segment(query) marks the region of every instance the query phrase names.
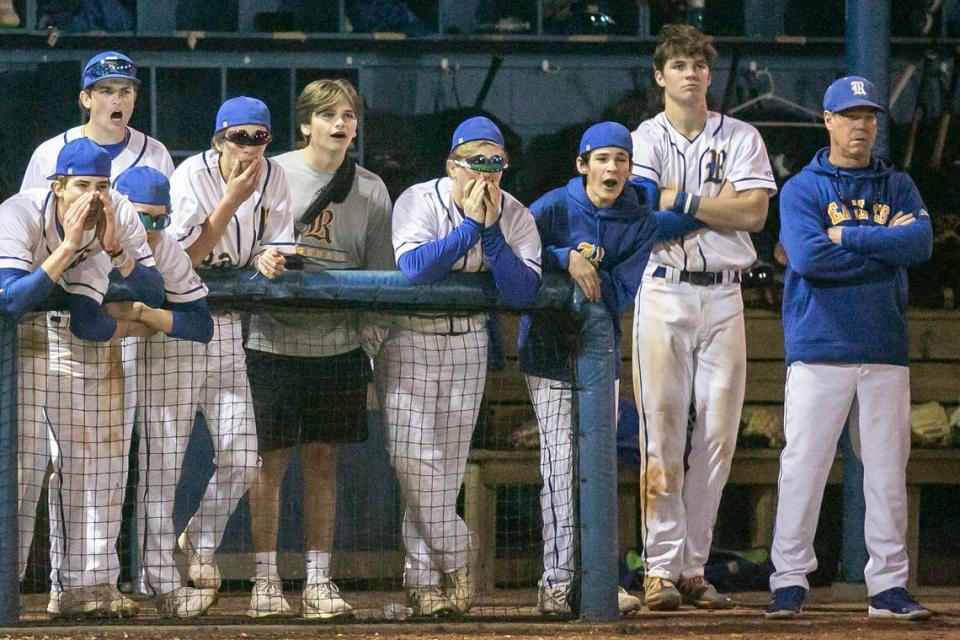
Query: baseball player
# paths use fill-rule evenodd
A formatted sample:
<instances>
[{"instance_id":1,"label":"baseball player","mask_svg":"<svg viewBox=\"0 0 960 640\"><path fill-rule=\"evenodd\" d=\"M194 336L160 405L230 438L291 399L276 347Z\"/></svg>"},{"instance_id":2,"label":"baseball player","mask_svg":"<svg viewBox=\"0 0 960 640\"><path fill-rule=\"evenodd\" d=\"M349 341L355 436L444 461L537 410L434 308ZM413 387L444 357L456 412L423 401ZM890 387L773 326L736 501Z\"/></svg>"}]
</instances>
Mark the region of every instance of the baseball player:
<instances>
[{"instance_id":1,"label":"baseball player","mask_svg":"<svg viewBox=\"0 0 960 640\"><path fill-rule=\"evenodd\" d=\"M29 189L4 202L0 215L2 254L0 265L5 310L20 315L44 300L59 286L66 294L68 311L48 313L50 361L46 402L54 465L50 486L52 593L53 614L67 616L120 616L136 614L137 606L115 589L120 565L115 551L126 479L126 458L123 447L122 386L108 341L128 335L146 335L150 330L139 322L109 318L101 307L111 269L116 269L121 279L152 305L162 301L162 285L141 224L125 198L109 190L110 160L108 153L88 139L78 139L62 147L48 189Z\"/></svg>"},{"instance_id":2,"label":"baseball player","mask_svg":"<svg viewBox=\"0 0 960 640\"><path fill-rule=\"evenodd\" d=\"M653 610L671 610L686 602L700 608L725 608L732 605L702 577L719 503L733 457L745 386L745 345L740 273L757 258L748 233L763 228L769 197L777 191L765 148L757 131L750 125L707 109L706 96L716 52L707 39L692 26L667 25L654 54L654 78L664 93L665 111L642 123L633 134L633 171L654 195L659 191L659 208L686 215L687 226L674 229L679 236L654 245L637 300L634 322L634 391L641 410L641 521L646 567L644 586L646 605ZM696 419L686 459L687 425L692 396Z\"/></svg>"},{"instance_id":3,"label":"baseball player","mask_svg":"<svg viewBox=\"0 0 960 640\"><path fill-rule=\"evenodd\" d=\"M138 402L127 404L128 423L132 423L132 406L141 406L141 427L139 457L140 496L150 487L169 481L169 470L181 469L188 438L177 432L178 425L193 421L196 405L179 401L172 396L181 388L198 386L194 380L203 369L201 361L191 368L182 369L170 364L182 364L183 360L167 358L169 353L180 353L178 346L183 340L207 344L213 335L213 322L206 303L207 289L194 270L190 260L172 235L162 231L170 225L169 181L161 172L149 167L134 167L121 174L115 184L116 190L128 197L145 227L148 241L163 279L166 299L163 306L157 308L140 303L106 303L107 312L118 318L140 321L159 333L143 340L124 342L124 362L127 398L139 396ZM216 601L216 591L184 586L172 559L172 547L157 548L154 543L173 540L173 502L149 503L154 510L140 516L139 527L144 584L154 597L157 613L166 617L191 618L206 612Z\"/></svg>"},{"instance_id":4,"label":"baseball player","mask_svg":"<svg viewBox=\"0 0 960 640\"><path fill-rule=\"evenodd\" d=\"M812 546L824 489L842 428L848 416L853 449L863 461L866 508L865 539L869 557L864 573L869 597L869 617L924 620L932 615L907 592L908 564L905 543L907 521L906 468L910 450L908 340L906 323L907 267L929 260L932 248L932 227L923 201L912 179L872 153L881 106L875 86L865 78L850 75L832 83L823 97L824 119L831 143L784 186L780 202L781 228L780 238L788 256L783 305L787 371L784 412L785 447L781 455L777 513L771 557L776 569L770 579L773 598L765 613L768 618L796 618L809 586L806 575L818 567Z\"/></svg>"},{"instance_id":5,"label":"baseball player","mask_svg":"<svg viewBox=\"0 0 960 640\"><path fill-rule=\"evenodd\" d=\"M376 368L388 453L398 478L405 508L402 529L405 551L404 581L410 605L416 615L434 616L468 612L475 590L470 563L471 533L456 512L457 494L461 486L485 380L487 340L485 314L444 314L440 313L397 318L381 348ZM540 277L540 243L534 220L525 207L498 186L507 162L502 133L490 119L475 116L461 123L454 133L444 177L411 186L397 199L393 214L393 247L400 270L415 284L433 283L451 270L470 272L490 270L504 303L519 308L529 304L536 294Z\"/></svg>"},{"instance_id":6,"label":"baseball player","mask_svg":"<svg viewBox=\"0 0 960 640\"><path fill-rule=\"evenodd\" d=\"M208 268L254 268L258 274L272 280L285 269L283 253L293 250L293 227L288 189L283 169L275 161L264 158L264 152L271 139L270 111L262 101L244 96L227 99L217 112L211 149L191 157L178 166L171 179L172 221L171 228L193 263ZM258 467L257 437L243 349L239 313L225 311L214 312L214 335L210 344L170 341L166 356L182 370L196 371L192 386L168 389L168 393L193 407L200 406L213 442L216 468L196 511L177 541L188 558L188 577L198 589L219 589L221 578L213 555L220 544L228 519L256 476ZM144 512L158 514L163 526L150 531L157 538L147 542L147 548L162 551L149 559L151 570L169 581L161 584L150 578L154 592L164 593L181 585L172 562L173 539L169 519L181 470L179 466L165 467L160 459L148 463L155 468L162 468L162 479L143 490ZM186 409L168 429L186 441L192 431L193 411Z\"/></svg>"},{"instance_id":7,"label":"baseball player","mask_svg":"<svg viewBox=\"0 0 960 640\"><path fill-rule=\"evenodd\" d=\"M73 128L42 143L33 153L22 181L21 190L35 188L50 189L48 176L54 172L58 155L67 142L82 138L93 140L111 155L111 179L115 180L120 173L131 166L151 166L168 175L173 172L173 163L165 147L158 141L129 127L139 84L136 67L128 57L117 52L107 51L94 56L85 65L81 78L79 101L81 109L89 116L85 125ZM19 449L20 471L19 486L20 578L24 575L35 528L36 510L49 458L48 436L42 413L46 385L44 377L48 368L45 318L43 314L31 314L18 324L20 410L19 421ZM56 583L47 610L55 615L58 606Z\"/></svg>"},{"instance_id":8,"label":"baseball player","mask_svg":"<svg viewBox=\"0 0 960 640\"><path fill-rule=\"evenodd\" d=\"M543 268L568 272L581 288L588 300L605 304L613 318L617 350L620 343L620 316L634 301L655 237L656 221L646 189L629 183L633 146L629 130L615 122L604 122L591 126L581 138L576 165L578 173L566 186L550 191L530 206L544 249ZM565 614L571 611L569 596L575 569L574 560L573 436L571 430L572 397L569 336L545 314L531 314L522 317L519 344L520 365L525 374L540 429L542 489L541 506L543 525L543 571L537 603L544 614ZM618 597L621 614L640 608L640 600L621 589Z\"/></svg>"},{"instance_id":9,"label":"baseball player","mask_svg":"<svg viewBox=\"0 0 960 640\"><path fill-rule=\"evenodd\" d=\"M111 176L113 180L128 168L135 166L150 166L169 176L174 170L173 162L165 146L155 139L128 126L132 116L140 84L136 67L130 58L120 52L106 51L93 56L84 66L78 102L87 119L84 125L72 128L43 142L32 155L21 184L21 190L32 188L45 188L49 186L48 176L53 173L58 153L67 142L80 138L88 138L104 148L111 157Z\"/></svg>"},{"instance_id":10,"label":"baseball player","mask_svg":"<svg viewBox=\"0 0 960 640\"><path fill-rule=\"evenodd\" d=\"M301 611L304 618L332 618L353 613L329 575L336 509L336 442L360 442L367 438L367 386L371 375L369 358L361 347L361 318L358 313L329 311L319 315L290 312L263 313L252 317L247 346L247 368L255 407L261 468L250 492L251 525L256 564L255 585L248 614L254 618L290 612L282 593L276 553L280 487L291 451L299 447L303 489L306 566ZM357 165L348 155L359 124L360 100L354 87L346 80L317 80L307 85L297 99L295 110L299 132L307 144L301 149L274 158L284 170L294 205L296 252L307 271L334 269L395 270L390 234L391 201L381 178Z\"/></svg>"}]
</instances>

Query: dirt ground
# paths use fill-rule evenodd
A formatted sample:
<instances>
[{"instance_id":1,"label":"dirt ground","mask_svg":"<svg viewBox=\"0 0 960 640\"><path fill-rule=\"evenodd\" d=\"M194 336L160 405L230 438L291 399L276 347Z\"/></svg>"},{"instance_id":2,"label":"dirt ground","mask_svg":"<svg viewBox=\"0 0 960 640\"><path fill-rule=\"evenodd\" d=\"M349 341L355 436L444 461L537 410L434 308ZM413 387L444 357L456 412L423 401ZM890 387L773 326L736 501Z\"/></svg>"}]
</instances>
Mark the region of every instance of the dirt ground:
<instances>
[{"instance_id":1,"label":"dirt ground","mask_svg":"<svg viewBox=\"0 0 960 640\"><path fill-rule=\"evenodd\" d=\"M0 629L0 640L305 640L311 638L398 640L421 638L433 640L490 640L497 638L568 640L617 638L639 636L646 640L664 640L668 638L765 639L776 640L826 638L897 640L904 638L923 640L960 640L960 588L930 588L917 590L917 597L936 614L932 620L919 623L872 621L866 617L866 604L861 598L824 589L812 591L801 620L776 622L763 620L762 611L769 596L765 593L734 594L738 607L727 612L705 612L687 608L668 613L639 612L612 623L591 623L540 618L536 615L534 590L498 592L496 596L484 598L474 614L458 620L430 621L372 621L382 613L374 605L386 603L400 594L385 592L347 595L358 609L357 621L344 623L305 622L292 617L253 622L242 615L249 597L245 594L224 594L211 614L190 625L170 625L148 612L150 601L143 601L144 613L133 622L81 623L74 626L57 626L38 613L45 603L42 595L22 597L25 614L20 627ZM298 594L292 593L287 596L293 604Z\"/></svg>"}]
</instances>

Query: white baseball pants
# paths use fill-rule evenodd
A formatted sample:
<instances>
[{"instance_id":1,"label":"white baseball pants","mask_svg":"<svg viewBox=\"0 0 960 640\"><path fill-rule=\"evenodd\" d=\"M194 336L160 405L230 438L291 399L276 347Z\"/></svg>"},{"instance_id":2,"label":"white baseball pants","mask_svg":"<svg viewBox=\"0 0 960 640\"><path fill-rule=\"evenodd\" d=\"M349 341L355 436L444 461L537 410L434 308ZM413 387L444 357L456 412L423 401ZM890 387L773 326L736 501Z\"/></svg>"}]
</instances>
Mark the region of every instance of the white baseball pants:
<instances>
[{"instance_id":1,"label":"white baseball pants","mask_svg":"<svg viewBox=\"0 0 960 640\"><path fill-rule=\"evenodd\" d=\"M673 580L702 574L709 552L718 508L734 454L745 388L746 355L742 301L739 284L699 286L652 277L649 266L637 299L634 321L633 377L640 418L641 475L640 479L641 521L647 575ZM691 397L697 414L684 469L684 459Z\"/></svg>"},{"instance_id":2,"label":"white baseball pants","mask_svg":"<svg viewBox=\"0 0 960 640\"><path fill-rule=\"evenodd\" d=\"M573 514L576 507L573 501L574 464L572 424L572 388L570 383L528 375L526 379L538 424L540 440L540 470L543 481L540 498L542 516L543 564L542 585L550 589L571 583L574 575L574 547L576 519Z\"/></svg>"},{"instance_id":3,"label":"white baseball pants","mask_svg":"<svg viewBox=\"0 0 960 640\"><path fill-rule=\"evenodd\" d=\"M48 367L49 369L47 330L45 313L26 316L18 325L18 485L19 577L23 581L36 525L36 511L50 459L48 432L45 413Z\"/></svg>"},{"instance_id":4,"label":"white baseball pants","mask_svg":"<svg viewBox=\"0 0 960 640\"><path fill-rule=\"evenodd\" d=\"M866 588L871 596L894 587L905 587L908 579L908 561L905 545L907 517L906 468L910 450L910 396L908 367L878 364L843 365L794 362L788 368L785 392L784 425L786 444L781 455L777 513L771 556L776 569L770 580L771 589L792 586L810 587L806 576L817 568L813 542L827 478L835 456L838 441L848 414L853 450L864 463L865 537L869 558L865 571Z\"/></svg>"},{"instance_id":5,"label":"white baseball pants","mask_svg":"<svg viewBox=\"0 0 960 640\"><path fill-rule=\"evenodd\" d=\"M48 315L49 330L50 370L47 398L53 468L49 488L52 581L56 590L116 583L120 568L116 548L122 517L122 506L127 476L127 458L130 434L123 425L123 369L119 344L87 342L76 337L69 331L69 314L55 312Z\"/></svg>"},{"instance_id":6,"label":"white baseball pants","mask_svg":"<svg viewBox=\"0 0 960 640\"><path fill-rule=\"evenodd\" d=\"M462 483L485 382L488 339L485 328L485 316L472 316L464 333L446 334L425 333L394 326L379 353L376 366L385 431L386 448L398 479L405 508L402 529L405 552L404 586L409 587L439 585L442 574L451 573L469 561L471 532L456 512L457 496Z\"/></svg>"}]
</instances>

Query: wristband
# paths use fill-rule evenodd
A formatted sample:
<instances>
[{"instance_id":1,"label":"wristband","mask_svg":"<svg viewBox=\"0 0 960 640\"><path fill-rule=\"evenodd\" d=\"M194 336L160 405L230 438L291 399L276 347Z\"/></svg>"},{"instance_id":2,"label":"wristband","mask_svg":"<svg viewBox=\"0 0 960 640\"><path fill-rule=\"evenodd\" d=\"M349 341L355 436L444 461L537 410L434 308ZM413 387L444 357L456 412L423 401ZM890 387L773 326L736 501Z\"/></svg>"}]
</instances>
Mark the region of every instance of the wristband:
<instances>
[{"instance_id":1,"label":"wristband","mask_svg":"<svg viewBox=\"0 0 960 640\"><path fill-rule=\"evenodd\" d=\"M114 253L109 254L111 262L114 268L118 268L119 269L123 267L127 260L127 256L122 248L120 250Z\"/></svg>"},{"instance_id":2,"label":"wristband","mask_svg":"<svg viewBox=\"0 0 960 640\"><path fill-rule=\"evenodd\" d=\"M682 191L678 192L672 205L671 210L677 213L686 213L684 211L688 197L689 193Z\"/></svg>"},{"instance_id":3,"label":"wristband","mask_svg":"<svg viewBox=\"0 0 960 640\"><path fill-rule=\"evenodd\" d=\"M685 213L691 217L695 217L700 205L701 200L701 196L697 195L691 195L688 199Z\"/></svg>"}]
</instances>

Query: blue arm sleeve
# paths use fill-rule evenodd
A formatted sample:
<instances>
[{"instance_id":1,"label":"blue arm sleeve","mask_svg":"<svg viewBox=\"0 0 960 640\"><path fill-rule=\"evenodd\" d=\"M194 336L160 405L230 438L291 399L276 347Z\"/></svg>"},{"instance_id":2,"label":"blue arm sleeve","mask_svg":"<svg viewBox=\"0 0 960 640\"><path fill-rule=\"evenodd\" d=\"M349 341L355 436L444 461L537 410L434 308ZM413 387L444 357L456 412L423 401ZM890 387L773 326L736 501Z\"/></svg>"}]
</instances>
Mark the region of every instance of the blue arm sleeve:
<instances>
[{"instance_id":1,"label":"blue arm sleeve","mask_svg":"<svg viewBox=\"0 0 960 640\"><path fill-rule=\"evenodd\" d=\"M17 269L0 269L0 312L19 318L25 313L37 307L53 292L55 285L43 269L37 269L33 272Z\"/></svg>"},{"instance_id":2,"label":"blue arm sleeve","mask_svg":"<svg viewBox=\"0 0 960 640\"><path fill-rule=\"evenodd\" d=\"M173 328L168 335L185 340L203 343L207 343L213 338L214 326L205 297L201 299L185 303L170 303L169 308L173 316Z\"/></svg>"},{"instance_id":3,"label":"blue arm sleeve","mask_svg":"<svg viewBox=\"0 0 960 640\"><path fill-rule=\"evenodd\" d=\"M629 180L630 183L641 187L647 194L651 207L655 210L659 208L659 185L651 179L637 176L632 176Z\"/></svg>"},{"instance_id":4,"label":"blue arm sleeve","mask_svg":"<svg viewBox=\"0 0 960 640\"><path fill-rule=\"evenodd\" d=\"M498 222L482 232L482 245L484 253L490 263L496 285L505 304L515 308L521 308L531 305L536 295L540 281L538 274L524 263L505 240Z\"/></svg>"},{"instance_id":5,"label":"blue arm sleeve","mask_svg":"<svg viewBox=\"0 0 960 640\"><path fill-rule=\"evenodd\" d=\"M124 279L133 290L139 294L138 300L149 306L156 308L161 306L165 299L165 294L162 276L155 267L147 267L136 261L133 271Z\"/></svg>"},{"instance_id":6,"label":"blue arm sleeve","mask_svg":"<svg viewBox=\"0 0 960 640\"><path fill-rule=\"evenodd\" d=\"M917 216L916 221L910 225L894 227L867 226L861 227L844 227L841 236L842 246L864 256L894 265L903 266L912 266L928 261L932 251L932 226L928 215Z\"/></svg>"},{"instance_id":7,"label":"blue arm sleeve","mask_svg":"<svg viewBox=\"0 0 960 640\"><path fill-rule=\"evenodd\" d=\"M471 218L465 218L463 222L447 236L426 243L401 255L397 265L412 284L430 284L437 281L449 271L457 260L461 259L479 239L482 225Z\"/></svg>"},{"instance_id":8,"label":"blue arm sleeve","mask_svg":"<svg viewBox=\"0 0 960 640\"><path fill-rule=\"evenodd\" d=\"M96 342L106 342L115 334L117 324L116 320L105 313L100 305L92 299L82 295L71 294L68 297L71 316L70 325L71 332L77 337L86 340Z\"/></svg>"},{"instance_id":9,"label":"blue arm sleeve","mask_svg":"<svg viewBox=\"0 0 960 640\"><path fill-rule=\"evenodd\" d=\"M804 185L794 178L785 184L780 197L781 232L780 239L787 254L790 267L802 277L826 283L838 283L855 282L872 275L889 272L890 266L879 261L857 254L834 243L826 233L820 213L824 209L815 200L815 185Z\"/></svg>"},{"instance_id":10,"label":"blue arm sleeve","mask_svg":"<svg viewBox=\"0 0 960 640\"><path fill-rule=\"evenodd\" d=\"M657 222L656 241L676 239L693 232L705 226L702 222L693 216L666 210L653 212Z\"/></svg>"},{"instance_id":11,"label":"blue arm sleeve","mask_svg":"<svg viewBox=\"0 0 960 640\"><path fill-rule=\"evenodd\" d=\"M643 222L640 231L635 238L633 245L633 253L625 260L611 270L616 309L619 315L623 313L632 306L640 287L652 247L658 239L659 219L650 214Z\"/></svg>"}]
</instances>

